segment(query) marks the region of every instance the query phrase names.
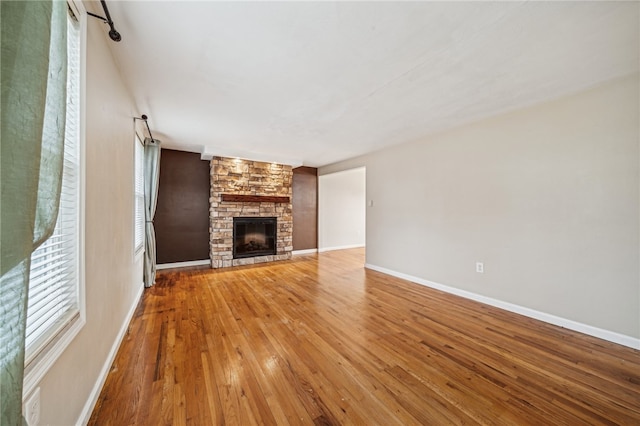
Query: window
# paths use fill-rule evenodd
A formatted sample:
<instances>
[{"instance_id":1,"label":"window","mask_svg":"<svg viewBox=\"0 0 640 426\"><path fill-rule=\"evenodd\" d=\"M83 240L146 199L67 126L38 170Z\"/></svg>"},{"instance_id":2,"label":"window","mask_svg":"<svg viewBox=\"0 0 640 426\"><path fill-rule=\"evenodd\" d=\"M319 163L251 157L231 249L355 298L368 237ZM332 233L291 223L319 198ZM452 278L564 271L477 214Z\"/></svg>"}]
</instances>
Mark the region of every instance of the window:
<instances>
[{"instance_id":1,"label":"window","mask_svg":"<svg viewBox=\"0 0 640 426\"><path fill-rule=\"evenodd\" d=\"M84 317L81 311L82 256L82 177L83 179L81 132L81 26L76 17L78 13L72 12L70 4L67 26L67 108L65 130L63 175L58 218L53 235L32 253L27 314L25 375L24 394L28 394L31 388L42 376L53 362L84 324Z\"/></svg>"},{"instance_id":2,"label":"window","mask_svg":"<svg viewBox=\"0 0 640 426\"><path fill-rule=\"evenodd\" d=\"M144 178L144 149L143 144L136 133L135 138L135 181L134 185L135 189L135 207L134 218L135 222L134 233L134 238L135 254L140 253L144 248L145 224L145 217Z\"/></svg>"}]
</instances>

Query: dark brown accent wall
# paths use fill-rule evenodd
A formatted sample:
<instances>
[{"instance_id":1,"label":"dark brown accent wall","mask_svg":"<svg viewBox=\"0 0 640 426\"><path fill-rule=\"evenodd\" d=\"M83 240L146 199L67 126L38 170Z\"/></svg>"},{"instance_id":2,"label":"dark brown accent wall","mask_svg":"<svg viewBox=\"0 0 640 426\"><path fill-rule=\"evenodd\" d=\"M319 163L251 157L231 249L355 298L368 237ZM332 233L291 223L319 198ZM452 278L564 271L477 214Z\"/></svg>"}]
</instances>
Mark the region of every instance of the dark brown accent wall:
<instances>
[{"instance_id":1,"label":"dark brown accent wall","mask_svg":"<svg viewBox=\"0 0 640 426\"><path fill-rule=\"evenodd\" d=\"M317 249L317 245L318 193L317 188L318 182L317 173L317 169L312 167L298 167L293 170L293 183L292 202L293 224L293 250Z\"/></svg>"},{"instance_id":2,"label":"dark brown accent wall","mask_svg":"<svg viewBox=\"0 0 640 426\"><path fill-rule=\"evenodd\" d=\"M157 247L157 264L202 260L209 260L209 207L210 163L200 159L200 154L164 149L161 153L161 158L158 199L156 213L154 221Z\"/></svg>"}]
</instances>

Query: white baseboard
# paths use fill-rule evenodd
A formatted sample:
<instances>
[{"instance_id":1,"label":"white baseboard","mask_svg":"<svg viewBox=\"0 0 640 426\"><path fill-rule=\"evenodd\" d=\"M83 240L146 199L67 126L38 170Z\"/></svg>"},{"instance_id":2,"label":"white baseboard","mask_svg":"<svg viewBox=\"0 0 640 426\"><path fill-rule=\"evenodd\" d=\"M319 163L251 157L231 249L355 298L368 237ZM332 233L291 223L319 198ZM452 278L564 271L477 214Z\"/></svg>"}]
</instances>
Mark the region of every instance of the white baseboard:
<instances>
[{"instance_id":1,"label":"white baseboard","mask_svg":"<svg viewBox=\"0 0 640 426\"><path fill-rule=\"evenodd\" d=\"M296 250L292 251L292 255L300 255L313 254L318 252L318 249L316 248L312 249Z\"/></svg>"},{"instance_id":2,"label":"white baseboard","mask_svg":"<svg viewBox=\"0 0 640 426\"><path fill-rule=\"evenodd\" d=\"M156 265L156 269L158 270L174 268L191 267L193 266L210 265L211 261L208 259L204 260L190 261L172 263L160 264Z\"/></svg>"},{"instance_id":3,"label":"white baseboard","mask_svg":"<svg viewBox=\"0 0 640 426\"><path fill-rule=\"evenodd\" d=\"M365 244L357 244L355 245L348 245L342 246L326 247L320 248L319 247L318 252L324 252L338 250L348 249L365 247Z\"/></svg>"},{"instance_id":4,"label":"white baseboard","mask_svg":"<svg viewBox=\"0 0 640 426\"><path fill-rule=\"evenodd\" d=\"M367 263L364 268L366 268L432 288L448 293L489 305L545 322L605 340L636 349L640 349L640 339L574 321L518 305L484 296L464 290L433 282L420 278Z\"/></svg>"},{"instance_id":5,"label":"white baseboard","mask_svg":"<svg viewBox=\"0 0 640 426\"><path fill-rule=\"evenodd\" d=\"M134 298L133 302L124 320L120 330L113 344L96 383L91 391L83 409L75 425L86 425L90 419L92 413L100 394L119 348L123 340L134 314L144 290L144 283L140 283L138 292Z\"/></svg>"}]
</instances>

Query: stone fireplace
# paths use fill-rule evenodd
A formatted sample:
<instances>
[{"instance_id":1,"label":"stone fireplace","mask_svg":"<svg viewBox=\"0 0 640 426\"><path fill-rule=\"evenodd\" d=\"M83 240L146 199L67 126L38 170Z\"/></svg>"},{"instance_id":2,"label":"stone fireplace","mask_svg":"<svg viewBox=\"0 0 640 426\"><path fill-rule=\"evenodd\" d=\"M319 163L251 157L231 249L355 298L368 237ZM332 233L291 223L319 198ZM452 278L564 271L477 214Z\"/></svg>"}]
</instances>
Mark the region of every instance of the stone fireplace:
<instances>
[{"instance_id":1,"label":"stone fireplace","mask_svg":"<svg viewBox=\"0 0 640 426\"><path fill-rule=\"evenodd\" d=\"M292 252L292 178L293 174L291 166L222 157L214 157L211 161L210 230L210 256L212 268L219 268L290 259ZM234 251L234 217L237 223L248 222L237 218L275 218L275 254L268 254L257 247L268 241L261 239L244 239L238 244L246 244L239 257L237 246ZM251 233L258 228L251 228Z\"/></svg>"}]
</instances>

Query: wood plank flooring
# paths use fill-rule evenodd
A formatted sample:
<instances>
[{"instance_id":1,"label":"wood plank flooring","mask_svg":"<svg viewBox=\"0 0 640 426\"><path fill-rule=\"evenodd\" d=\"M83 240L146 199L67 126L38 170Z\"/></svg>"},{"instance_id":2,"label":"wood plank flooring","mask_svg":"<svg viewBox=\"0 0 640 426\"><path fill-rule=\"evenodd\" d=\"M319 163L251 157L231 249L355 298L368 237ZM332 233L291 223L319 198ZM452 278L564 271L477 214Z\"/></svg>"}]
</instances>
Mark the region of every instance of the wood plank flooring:
<instances>
[{"instance_id":1,"label":"wood plank flooring","mask_svg":"<svg viewBox=\"0 0 640 426\"><path fill-rule=\"evenodd\" d=\"M95 425L340 425L438 425L461 424L511 425L640 425L640 352L364 269L364 250L357 249L294 257L291 261L229 269L159 272L157 285L145 292L88 424Z\"/></svg>"}]
</instances>

